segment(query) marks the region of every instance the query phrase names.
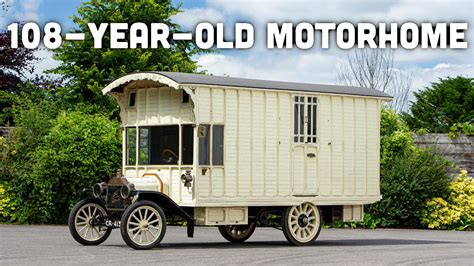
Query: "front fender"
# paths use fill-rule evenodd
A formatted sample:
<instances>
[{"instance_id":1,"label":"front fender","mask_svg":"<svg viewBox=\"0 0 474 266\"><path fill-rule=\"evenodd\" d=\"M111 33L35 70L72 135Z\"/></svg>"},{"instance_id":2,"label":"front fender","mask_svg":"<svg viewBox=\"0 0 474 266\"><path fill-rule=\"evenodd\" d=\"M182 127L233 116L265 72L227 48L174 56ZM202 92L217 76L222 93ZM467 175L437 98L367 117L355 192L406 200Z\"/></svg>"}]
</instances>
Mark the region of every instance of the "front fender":
<instances>
[{"instance_id":1,"label":"front fender","mask_svg":"<svg viewBox=\"0 0 474 266\"><path fill-rule=\"evenodd\" d=\"M195 222L193 217L181 207L177 204L169 197L165 194L161 192L149 191L136 191L137 201L144 200L149 200L154 202L165 209L168 214L174 214L178 215L182 217L187 221L187 225L188 237L193 237L194 228Z\"/></svg>"}]
</instances>

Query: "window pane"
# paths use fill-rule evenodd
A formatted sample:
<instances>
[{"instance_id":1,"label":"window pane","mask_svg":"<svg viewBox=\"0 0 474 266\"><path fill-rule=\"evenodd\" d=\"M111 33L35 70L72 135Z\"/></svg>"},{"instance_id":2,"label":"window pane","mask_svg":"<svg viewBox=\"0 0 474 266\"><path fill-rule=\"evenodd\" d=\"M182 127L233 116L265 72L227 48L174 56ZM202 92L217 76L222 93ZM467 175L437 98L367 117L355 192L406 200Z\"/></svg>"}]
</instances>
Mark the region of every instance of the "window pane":
<instances>
[{"instance_id":1,"label":"window pane","mask_svg":"<svg viewBox=\"0 0 474 266\"><path fill-rule=\"evenodd\" d=\"M154 165L159 164L177 164L179 157L179 125L173 126L162 126L150 127L151 131L150 138L150 164Z\"/></svg>"},{"instance_id":2,"label":"window pane","mask_svg":"<svg viewBox=\"0 0 474 266\"><path fill-rule=\"evenodd\" d=\"M126 164L129 165L135 165L136 163L136 128L126 128L126 144L127 150L126 155L127 153Z\"/></svg>"},{"instance_id":3,"label":"window pane","mask_svg":"<svg viewBox=\"0 0 474 266\"><path fill-rule=\"evenodd\" d=\"M294 106L294 134L297 135L298 133L298 119L299 121L298 116L299 118L298 112L299 108L298 110L298 104L295 103Z\"/></svg>"},{"instance_id":4,"label":"window pane","mask_svg":"<svg viewBox=\"0 0 474 266\"><path fill-rule=\"evenodd\" d=\"M149 164L149 128L144 127L146 128L140 128L139 131L139 164Z\"/></svg>"},{"instance_id":5,"label":"window pane","mask_svg":"<svg viewBox=\"0 0 474 266\"><path fill-rule=\"evenodd\" d=\"M307 107L307 115L308 119L307 132L308 135L311 135L311 126L312 120L311 105L308 104ZM310 102L308 99L308 103Z\"/></svg>"},{"instance_id":6,"label":"window pane","mask_svg":"<svg viewBox=\"0 0 474 266\"><path fill-rule=\"evenodd\" d=\"M300 104L300 114L299 112L300 119L300 123L299 128L300 126L299 130L301 135L304 135L304 104Z\"/></svg>"},{"instance_id":7,"label":"window pane","mask_svg":"<svg viewBox=\"0 0 474 266\"><path fill-rule=\"evenodd\" d=\"M316 136L317 134L317 126L316 122L317 112L316 105L313 105L312 120L313 121L312 124L312 134Z\"/></svg>"},{"instance_id":8,"label":"window pane","mask_svg":"<svg viewBox=\"0 0 474 266\"><path fill-rule=\"evenodd\" d=\"M199 139L199 164L202 165L210 165L210 161L209 159L210 155L209 146L210 142L209 139L210 133L210 129L209 125L205 125L206 129L205 136L200 138Z\"/></svg>"},{"instance_id":9,"label":"window pane","mask_svg":"<svg viewBox=\"0 0 474 266\"><path fill-rule=\"evenodd\" d=\"M133 107L135 106L136 92L130 92L129 97L128 105L129 107Z\"/></svg>"},{"instance_id":10,"label":"window pane","mask_svg":"<svg viewBox=\"0 0 474 266\"><path fill-rule=\"evenodd\" d=\"M182 103L188 103L189 101L189 95L184 91L182 91L183 95L182 93Z\"/></svg>"},{"instance_id":11,"label":"window pane","mask_svg":"<svg viewBox=\"0 0 474 266\"><path fill-rule=\"evenodd\" d=\"M212 156L212 161L213 165L223 165L223 151L224 129L222 125L214 125L213 128L213 135Z\"/></svg>"},{"instance_id":12,"label":"window pane","mask_svg":"<svg viewBox=\"0 0 474 266\"><path fill-rule=\"evenodd\" d=\"M182 128L182 164L185 165L189 165L193 164L193 126L191 125L183 125Z\"/></svg>"}]
</instances>

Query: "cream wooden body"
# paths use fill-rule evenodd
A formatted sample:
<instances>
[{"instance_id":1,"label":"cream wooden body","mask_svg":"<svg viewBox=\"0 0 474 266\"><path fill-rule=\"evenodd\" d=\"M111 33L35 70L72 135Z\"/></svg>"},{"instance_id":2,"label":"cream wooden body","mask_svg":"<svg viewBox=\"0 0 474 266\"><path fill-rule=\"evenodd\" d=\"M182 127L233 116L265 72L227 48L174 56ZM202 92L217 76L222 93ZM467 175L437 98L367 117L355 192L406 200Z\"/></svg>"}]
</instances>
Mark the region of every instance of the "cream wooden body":
<instances>
[{"instance_id":1,"label":"cream wooden body","mask_svg":"<svg viewBox=\"0 0 474 266\"><path fill-rule=\"evenodd\" d=\"M379 187L380 107L386 99L371 97L248 88L242 88L201 85L180 85L164 76L138 76L116 81L108 86L109 91L119 84L127 84L121 93L111 92L121 105L121 116L124 127L187 124L215 124L224 125L224 166L202 166L198 164L198 138L194 142L194 162L192 166L166 165L132 166L122 165L125 177L140 177L147 173L158 173L163 183L161 190L181 206L202 207L263 206L289 206L308 201L318 205L359 205L373 203L381 198ZM317 96L317 143L303 144L293 142L293 96ZM191 170L194 178L191 188L185 187L180 176L187 170ZM132 91L137 93L135 109L126 107L127 94ZM184 90L190 95L190 103L182 103L181 98ZM316 157L308 158L307 153L314 153ZM125 163L125 141L124 137L124 159Z\"/></svg>"}]
</instances>

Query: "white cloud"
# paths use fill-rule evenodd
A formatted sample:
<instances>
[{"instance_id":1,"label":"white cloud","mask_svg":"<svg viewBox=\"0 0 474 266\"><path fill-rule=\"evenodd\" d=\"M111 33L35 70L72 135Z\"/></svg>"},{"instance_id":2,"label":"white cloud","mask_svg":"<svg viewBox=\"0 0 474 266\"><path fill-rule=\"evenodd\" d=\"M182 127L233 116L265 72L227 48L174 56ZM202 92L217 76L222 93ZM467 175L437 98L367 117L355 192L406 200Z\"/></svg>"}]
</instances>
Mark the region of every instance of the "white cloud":
<instances>
[{"instance_id":1,"label":"white cloud","mask_svg":"<svg viewBox=\"0 0 474 266\"><path fill-rule=\"evenodd\" d=\"M474 64L458 64L444 63L440 63L431 68L415 68L407 70L417 74L416 75L412 85L413 91L417 91L424 88L424 87L429 86L431 82L436 82L439 78L454 77L459 76L470 77L474 77Z\"/></svg>"},{"instance_id":2,"label":"white cloud","mask_svg":"<svg viewBox=\"0 0 474 266\"><path fill-rule=\"evenodd\" d=\"M13 14L15 11L15 5L14 0L5 0L3 5L1 6L4 7L8 10L4 10L0 9L0 28L5 30L9 21L8 20L9 14Z\"/></svg>"},{"instance_id":3,"label":"white cloud","mask_svg":"<svg viewBox=\"0 0 474 266\"><path fill-rule=\"evenodd\" d=\"M470 26L474 25L474 1L470 0L451 1L445 0L396 0L380 2L375 0L361 1L335 0L322 4L318 1L304 0L284 1L278 0L274 1L266 0L256 1L244 0L238 1L208 0L208 6L225 13L229 16L236 16L253 23L256 28L256 49L265 45L265 24L269 22L292 22L297 23L302 21L317 22L336 22L349 21L353 23L362 22L371 22L375 23L384 22L406 22L410 21L417 22L467 22ZM419 49L411 50L397 49L396 62L409 66L418 65L434 64L445 61L449 61L458 64L471 63L474 56L474 50L471 45L468 49L461 50L441 49ZM331 36L331 49L324 51L332 53L343 55L349 52L335 49L334 36ZM469 44L474 43L474 35L471 28L465 34Z\"/></svg>"},{"instance_id":4,"label":"white cloud","mask_svg":"<svg viewBox=\"0 0 474 266\"><path fill-rule=\"evenodd\" d=\"M22 0L24 1L20 1L20 3L21 9L17 10L17 14L18 20L20 20L28 22L30 21L35 22L39 22L39 7L41 0Z\"/></svg>"},{"instance_id":5,"label":"white cloud","mask_svg":"<svg viewBox=\"0 0 474 266\"><path fill-rule=\"evenodd\" d=\"M204 70L216 75L227 75L235 77L263 79L285 81L313 83L323 83L328 84L335 83L335 72L338 59L334 55L312 52L291 51L269 52L262 57L260 53L244 52L230 55L218 54L208 54L197 57L198 62Z\"/></svg>"},{"instance_id":6,"label":"white cloud","mask_svg":"<svg viewBox=\"0 0 474 266\"><path fill-rule=\"evenodd\" d=\"M194 8L190 9L183 9L183 12L176 15L171 19L177 24L181 25L184 30L190 30L194 29L197 24L201 22L210 22L214 24L220 22L224 22L225 20L223 13L212 8Z\"/></svg>"}]
</instances>

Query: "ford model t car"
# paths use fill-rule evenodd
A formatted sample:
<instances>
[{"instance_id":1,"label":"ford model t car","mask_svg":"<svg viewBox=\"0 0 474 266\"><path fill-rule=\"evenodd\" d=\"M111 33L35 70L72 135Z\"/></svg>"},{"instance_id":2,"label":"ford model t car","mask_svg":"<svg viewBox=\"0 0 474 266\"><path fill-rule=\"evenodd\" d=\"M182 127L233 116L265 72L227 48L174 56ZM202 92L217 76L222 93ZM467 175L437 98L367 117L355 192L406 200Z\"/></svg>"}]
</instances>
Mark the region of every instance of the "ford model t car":
<instances>
[{"instance_id":1,"label":"ford model t car","mask_svg":"<svg viewBox=\"0 0 474 266\"><path fill-rule=\"evenodd\" d=\"M131 247L137 249L149 249L161 242L169 224L186 225L188 237L193 237L194 226L216 226L224 238L232 242L243 242L253 234L257 225L272 225L281 228L287 240L294 245L309 245L318 237L323 220L342 219L346 221L361 220L363 216L363 205L373 203L381 198L379 187L379 126L381 105L391 97L384 93L364 88L256 80L169 72L146 72L126 75L114 81L103 89L103 93L114 97L120 106L123 131L123 164L121 173L106 182L95 184L90 195L78 203L70 212L69 223L70 231L75 240L84 245L96 245L105 241L113 228L119 228L124 241Z\"/></svg>"}]
</instances>

